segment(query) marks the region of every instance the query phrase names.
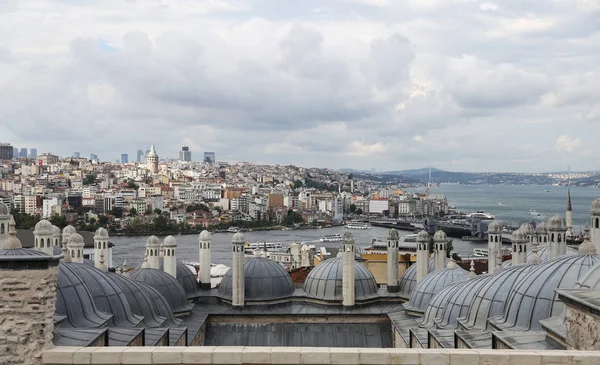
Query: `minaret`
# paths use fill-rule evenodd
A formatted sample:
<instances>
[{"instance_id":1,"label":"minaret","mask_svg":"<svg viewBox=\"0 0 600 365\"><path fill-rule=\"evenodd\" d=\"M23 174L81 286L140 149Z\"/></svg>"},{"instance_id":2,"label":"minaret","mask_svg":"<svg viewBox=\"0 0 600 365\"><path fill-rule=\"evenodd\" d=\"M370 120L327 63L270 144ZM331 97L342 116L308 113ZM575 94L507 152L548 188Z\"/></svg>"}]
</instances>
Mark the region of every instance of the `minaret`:
<instances>
[{"instance_id":1,"label":"minaret","mask_svg":"<svg viewBox=\"0 0 600 365\"><path fill-rule=\"evenodd\" d=\"M555 215L549 219L547 225L547 229L549 237L548 252L548 261L555 258L566 254L566 231L567 229L561 216L559 215Z\"/></svg>"},{"instance_id":2,"label":"minaret","mask_svg":"<svg viewBox=\"0 0 600 365\"><path fill-rule=\"evenodd\" d=\"M4 203L0 202L0 249L4 249L4 244L6 240L9 236L9 232L11 217L8 207Z\"/></svg>"},{"instance_id":3,"label":"minaret","mask_svg":"<svg viewBox=\"0 0 600 365\"><path fill-rule=\"evenodd\" d=\"M199 263L200 265L198 275L199 282L201 290L210 290L211 288L211 245L211 235L207 230L203 230L199 236Z\"/></svg>"},{"instance_id":4,"label":"minaret","mask_svg":"<svg viewBox=\"0 0 600 365\"><path fill-rule=\"evenodd\" d=\"M512 253L512 265L522 264L526 262L527 250L529 239L527 233L520 228L514 231L513 231L511 239L512 243L513 252Z\"/></svg>"},{"instance_id":5,"label":"minaret","mask_svg":"<svg viewBox=\"0 0 600 365\"><path fill-rule=\"evenodd\" d=\"M160 260L159 253L160 247L160 241L157 236L152 236L147 239L146 248L146 254L148 258L148 264L150 268L156 269L160 269Z\"/></svg>"},{"instance_id":6,"label":"minaret","mask_svg":"<svg viewBox=\"0 0 600 365\"><path fill-rule=\"evenodd\" d=\"M154 145L152 145L150 151L147 156L147 167L151 174L157 174L158 172L158 160L159 158L156 152Z\"/></svg>"},{"instance_id":7,"label":"minaret","mask_svg":"<svg viewBox=\"0 0 600 365\"><path fill-rule=\"evenodd\" d=\"M446 267L447 238L445 231L438 230L434 235L433 241L434 245L435 261L435 270L442 269Z\"/></svg>"},{"instance_id":8,"label":"minaret","mask_svg":"<svg viewBox=\"0 0 600 365\"><path fill-rule=\"evenodd\" d=\"M175 278L177 277L176 270L177 270L176 251L176 245L177 247L176 239L172 236L167 236L164 240L164 271L169 274Z\"/></svg>"},{"instance_id":9,"label":"minaret","mask_svg":"<svg viewBox=\"0 0 600 365\"><path fill-rule=\"evenodd\" d=\"M416 264L417 266L416 275L416 279L417 283L421 281L429 272L428 265L429 253L428 246L430 239L429 235L424 229L417 234L416 242L417 240L417 260Z\"/></svg>"},{"instance_id":10,"label":"minaret","mask_svg":"<svg viewBox=\"0 0 600 365\"><path fill-rule=\"evenodd\" d=\"M232 237L232 249L233 253L232 264L232 306L243 307L245 302L245 286L244 263L244 250L245 238L242 233L238 232Z\"/></svg>"},{"instance_id":11,"label":"minaret","mask_svg":"<svg viewBox=\"0 0 600 365\"><path fill-rule=\"evenodd\" d=\"M108 244L109 238L107 229L101 227L95 231L94 240L94 266L99 269L101 265L100 259L102 255L105 261L108 256Z\"/></svg>"},{"instance_id":12,"label":"minaret","mask_svg":"<svg viewBox=\"0 0 600 365\"><path fill-rule=\"evenodd\" d=\"M61 231L59 227L55 226L53 226L53 243L54 247L56 247L61 248L62 244L62 240Z\"/></svg>"},{"instance_id":13,"label":"minaret","mask_svg":"<svg viewBox=\"0 0 600 365\"><path fill-rule=\"evenodd\" d=\"M35 250L45 253L49 255L53 255L53 226L48 220L42 219L35 226L33 234L34 234L34 246Z\"/></svg>"},{"instance_id":14,"label":"minaret","mask_svg":"<svg viewBox=\"0 0 600 365\"><path fill-rule=\"evenodd\" d=\"M499 255L499 251L501 251L502 234L501 225L496 221L494 221L489 224L488 229L488 273L491 274L495 273L497 270L497 266L501 265L502 258L501 257L501 253ZM500 258L500 262L498 262L498 255Z\"/></svg>"},{"instance_id":15,"label":"minaret","mask_svg":"<svg viewBox=\"0 0 600 365\"><path fill-rule=\"evenodd\" d=\"M399 291L398 282L398 257L399 253L398 249L399 245L399 232L395 229L390 229L388 237L387 267L387 291L391 293L395 293Z\"/></svg>"},{"instance_id":16,"label":"minaret","mask_svg":"<svg viewBox=\"0 0 600 365\"><path fill-rule=\"evenodd\" d=\"M84 240L81 235L77 233L73 233L69 238L67 245L67 248L70 254L71 258L71 262L83 263L83 258Z\"/></svg>"},{"instance_id":17,"label":"minaret","mask_svg":"<svg viewBox=\"0 0 600 365\"><path fill-rule=\"evenodd\" d=\"M342 292L343 306L347 307L354 306L355 302L355 241L352 233L346 232L343 238L342 250L343 250L342 258L343 262L342 273Z\"/></svg>"},{"instance_id":18,"label":"minaret","mask_svg":"<svg viewBox=\"0 0 600 365\"><path fill-rule=\"evenodd\" d=\"M596 247L597 252L600 252L600 198L596 198L592 203L590 212L592 221L591 236L591 240L592 244Z\"/></svg>"}]
</instances>

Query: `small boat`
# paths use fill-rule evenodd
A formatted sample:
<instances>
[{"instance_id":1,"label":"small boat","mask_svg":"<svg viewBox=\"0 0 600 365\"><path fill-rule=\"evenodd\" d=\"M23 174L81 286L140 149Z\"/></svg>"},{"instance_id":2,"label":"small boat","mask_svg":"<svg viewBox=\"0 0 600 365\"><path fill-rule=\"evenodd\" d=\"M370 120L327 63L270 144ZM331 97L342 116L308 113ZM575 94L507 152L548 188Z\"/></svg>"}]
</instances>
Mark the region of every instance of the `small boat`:
<instances>
[{"instance_id":1,"label":"small boat","mask_svg":"<svg viewBox=\"0 0 600 365\"><path fill-rule=\"evenodd\" d=\"M503 205L502 202L498 202L497 204L498 206L502 206Z\"/></svg>"},{"instance_id":2,"label":"small boat","mask_svg":"<svg viewBox=\"0 0 600 365\"><path fill-rule=\"evenodd\" d=\"M495 219L495 216L489 213L487 213L481 210L479 210L476 212L467 214L466 216L467 218L471 218L485 220L491 220Z\"/></svg>"},{"instance_id":3,"label":"small boat","mask_svg":"<svg viewBox=\"0 0 600 365\"><path fill-rule=\"evenodd\" d=\"M320 237L319 241L322 242L339 242L343 240L343 236L339 234L334 234L332 235L324 235Z\"/></svg>"},{"instance_id":4,"label":"small boat","mask_svg":"<svg viewBox=\"0 0 600 365\"><path fill-rule=\"evenodd\" d=\"M552 190L546 189L545 188L544 192L549 192Z\"/></svg>"},{"instance_id":5,"label":"small boat","mask_svg":"<svg viewBox=\"0 0 600 365\"><path fill-rule=\"evenodd\" d=\"M484 248L477 248L473 249L473 255L476 257L485 257L489 256L489 250Z\"/></svg>"},{"instance_id":6,"label":"small boat","mask_svg":"<svg viewBox=\"0 0 600 365\"><path fill-rule=\"evenodd\" d=\"M530 214L534 216L541 216L540 212L539 214L535 209L530 209Z\"/></svg>"},{"instance_id":7,"label":"small boat","mask_svg":"<svg viewBox=\"0 0 600 365\"><path fill-rule=\"evenodd\" d=\"M345 226L345 228L350 229L368 229L372 227L368 224L370 223L358 222L348 222Z\"/></svg>"},{"instance_id":8,"label":"small boat","mask_svg":"<svg viewBox=\"0 0 600 365\"><path fill-rule=\"evenodd\" d=\"M416 242L417 234L411 234L403 237L403 241L406 242Z\"/></svg>"},{"instance_id":9,"label":"small boat","mask_svg":"<svg viewBox=\"0 0 600 365\"><path fill-rule=\"evenodd\" d=\"M237 233L241 231L240 228L236 227L232 227L234 226L230 227L229 227L227 231L229 233Z\"/></svg>"}]
</instances>

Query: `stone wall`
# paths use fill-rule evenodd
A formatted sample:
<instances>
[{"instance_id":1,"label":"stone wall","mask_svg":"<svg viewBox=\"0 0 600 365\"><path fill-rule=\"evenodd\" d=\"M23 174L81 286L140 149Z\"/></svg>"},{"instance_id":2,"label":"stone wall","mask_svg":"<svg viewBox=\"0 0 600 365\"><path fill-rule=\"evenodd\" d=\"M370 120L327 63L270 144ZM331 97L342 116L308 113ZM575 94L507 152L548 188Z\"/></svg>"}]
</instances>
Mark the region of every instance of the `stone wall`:
<instances>
[{"instance_id":1,"label":"stone wall","mask_svg":"<svg viewBox=\"0 0 600 365\"><path fill-rule=\"evenodd\" d=\"M41 356L43 351L52 347L53 319L55 308L56 288L58 276L58 265L44 270L1 270L0 278L0 364L41 364Z\"/></svg>"},{"instance_id":2,"label":"stone wall","mask_svg":"<svg viewBox=\"0 0 600 365\"><path fill-rule=\"evenodd\" d=\"M592 350L596 351L600 350L600 316L589 312L570 304L566 304L566 317L567 337L566 339L569 349L584 350Z\"/></svg>"},{"instance_id":3,"label":"stone wall","mask_svg":"<svg viewBox=\"0 0 600 365\"><path fill-rule=\"evenodd\" d=\"M504 350L463 350L401 349L327 348L267 347L207 347L140 347L136 348L116 347L90 348L60 347L44 352L43 363L48 365L73 364L181 364L282 364L290 365L305 364L378 364L430 365L507 365L511 364L544 365L591 365L600 364L600 352L568 351L526 351Z\"/></svg>"}]
</instances>

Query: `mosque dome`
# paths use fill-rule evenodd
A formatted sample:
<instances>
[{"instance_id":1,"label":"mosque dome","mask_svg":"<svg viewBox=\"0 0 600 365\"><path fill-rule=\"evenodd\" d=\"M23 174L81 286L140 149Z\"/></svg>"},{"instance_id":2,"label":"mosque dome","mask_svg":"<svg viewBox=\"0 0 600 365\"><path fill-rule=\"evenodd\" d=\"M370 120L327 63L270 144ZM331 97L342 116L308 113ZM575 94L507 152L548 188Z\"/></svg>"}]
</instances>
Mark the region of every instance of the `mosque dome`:
<instances>
[{"instance_id":1,"label":"mosque dome","mask_svg":"<svg viewBox=\"0 0 600 365\"><path fill-rule=\"evenodd\" d=\"M500 233L502 232L502 228L499 222L495 220L488 225L488 233L495 234Z\"/></svg>"},{"instance_id":2,"label":"mosque dome","mask_svg":"<svg viewBox=\"0 0 600 365\"><path fill-rule=\"evenodd\" d=\"M105 228L101 227L95 231L94 238L97 239L105 239L109 237L108 232Z\"/></svg>"},{"instance_id":3,"label":"mosque dome","mask_svg":"<svg viewBox=\"0 0 600 365\"><path fill-rule=\"evenodd\" d=\"M176 317L173 309L165 297L157 290L151 286L143 282L135 281L141 288L145 289L146 293L152 300L160 316L166 318L166 320L163 324L164 327L178 327L182 320Z\"/></svg>"},{"instance_id":4,"label":"mosque dome","mask_svg":"<svg viewBox=\"0 0 600 365\"><path fill-rule=\"evenodd\" d=\"M530 235L535 233L536 232L532 224L528 222L524 222L520 227L521 231L522 229L526 235Z\"/></svg>"},{"instance_id":5,"label":"mosque dome","mask_svg":"<svg viewBox=\"0 0 600 365\"><path fill-rule=\"evenodd\" d=\"M173 309L175 314L185 313L190 311L194 307L188 301L188 296L181 284L171 275L161 270L149 268L137 268L129 273L130 278L147 284L159 291L168 302Z\"/></svg>"},{"instance_id":6,"label":"mosque dome","mask_svg":"<svg viewBox=\"0 0 600 365\"><path fill-rule=\"evenodd\" d=\"M474 294L474 297L464 317L460 322L463 327L470 329L485 330L488 325L487 319L492 317L502 315L510 292L535 266L531 265L522 264L505 268L497 274L493 274L482 286L478 292Z\"/></svg>"},{"instance_id":7,"label":"mosque dome","mask_svg":"<svg viewBox=\"0 0 600 365\"><path fill-rule=\"evenodd\" d=\"M232 238L232 243L235 244L241 244L245 243L245 238L243 234L239 232L238 232L234 234Z\"/></svg>"},{"instance_id":8,"label":"mosque dome","mask_svg":"<svg viewBox=\"0 0 600 365\"><path fill-rule=\"evenodd\" d=\"M156 247L160 246L160 242L159 238L153 235L153 236L148 237L147 241L146 242L146 247L151 247L149 246Z\"/></svg>"},{"instance_id":9,"label":"mosque dome","mask_svg":"<svg viewBox=\"0 0 600 365\"><path fill-rule=\"evenodd\" d=\"M575 286L575 289L585 288L588 289L596 289L600 288L600 265L595 265L584 275L578 281Z\"/></svg>"},{"instance_id":10,"label":"mosque dome","mask_svg":"<svg viewBox=\"0 0 600 365\"><path fill-rule=\"evenodd\" d=\"M203 230L199 235L199 240L202 241L210 241L211 239L211 235L207 230Z\"/></svg>"},{"instance_id":11,"label":"mosque dome","mask_svg":"<svg viewBox=\"0 0 600 365\"><path fill-rule=\"evenodd\" d=\"M69 263L60 263L57 286L55 314L66 316L66 320L61 323L61 327L86 328L93 328L104 327L108 323L112 316L99 310L96 305L88 288L85 284L82 278L75 270L75 264Z\"/></svg>"},{"instance_id":12,"label":"mosque dome","mask_svg":"<svg viewBox=\"0 0 600 365\"><path fill-rule=\"evenodd\" d=\"M600 214L600 198L596 198L592 203L591 205L591 209L590 213L595 214Z\"/></svg>"},{"instance_id":13,"label":"mosque dome","mask_svg":"<svg viewBox=\"0 0 600 365\"><path fill-rule=\"evenodd\" d=\"M7 205L1 202L0 203L0 215L10 215L9 210Z\"/></svg>"},{"instance_id":14,"label":"mosque dome","mask_svg":"<svg viewBox=\"0 0 600 365\"><path fill-rule=\"evenodd\" d=\"M511 239L513 243L518 242L523 242L528 241L527 234L527 232L521 228L518 229L512 232L512 237Z\"/></svg>"},{"instance_id":15,"label":"mosque dome","mask_svg":"<svg viewBox=\"0 0 600 365\"><path fill-rule=\"evenodd\" d=\"M19 256L40 257L50 257L46 253L32 249L19 247L15 248L7 247L9 244L13 245L13 241L8 240L17 240L20 245L20 240L15 237L10 237L5 240L5 249L0 250L0 257L14 257Z\"/></svg>"},{"instance_id":16,"label":"mosque dome","mask_svg":"<svg viewBox=\"0 0 600 365\"><path fill-rule=\"evenodd\" d=\"M164 246L167 247L176 247L177 245L176 239L173 236L169 235L164 240Z\"/></svg>"},{"instance_id":17,"label":"mosque dome","mask_svg":"<svg viewBox=\"0 0 600 365\"><path fill-rule=\"evenodd\" d=\"M409 302L404 304L404 306L407 311L423 313L427 308L427 306L433 297L446 287L454 283L467 281L469 272L456 265L455 261L449 261L446 268L437 270L425 276L416 286L410 297Z\"/></svg>"},{"instance_id":18,"label":"mosque dome","mask_svg":"<svg viewBox=\"0 0 600 365\"><path fill-rule=\"evenodd\" d=\"M342 294L342 275L343 260L340 258L334 258L325 261L314 267L307 277L304 284L304 290L307 297L321 300L334 301L340 301L343 299ZM376 296L378 288L373 274L364 266L358 262L354 262L355 270L355 300L365 300Z\"/></svg>"},{"instance_id":19,"label":"mosque dome","mask_svg":"<svg viewBox=\"0 0 600 365\"><path fill-rule=\"evenodd\" d=\"M62 255L62 251L61 247L57 246L53 246L53 255Z\"/></svg>"},{"instance_id":20,"label":"mosque dome","mask_svg":"<svg viewBox=\"0 0 600 365\"><path fill-rule=\"evenodd\" d=\"M161 327L166 320L166 318L160 315L152 298L148 293L147 286L143 286L140 282L136 282L125 276L113 273L106 273L119 287L125 296L130 306L133 313L143 317L142 323L146 327L154 328Z\"/></svg>"},{"instance_id":21,"label":"mosque dome","mask_svg":"<svg viewBox=\"0 0 600 365\"><path fill-rule=\"evenodd\" d=\"M72 234L76 233L76 229L71 225L67 225L63 230L62 232L63 236L70 236Z\"/></svg>"},{"instance_id":22,"label":"mosque dome","mask_svg":"<svg viewBox=\"0 0 600 365\"><path fill-rule=\"evenodd\" d=\"M34 230L34 234L39 235L52 235L53 233L53 226L48 220L42 219L35 226Z\"/></svg>"},{"instance_id":23,"label":"mosque dome","mask_svg":"<svg viewBox=\"0 0 600 365\"><path fill-rule=\"evenodd\" d=\"M445 232L441 230L437 230L439 231L435 232L433 240L435 241L442 242L446 242L447 238L447 236Z\"/></svg>"},{"instance_id":24,"label":"mosque dome","mask_svg":"<svg viewBox=\"0 0 600 365\"><path fill-rule=\"evenodd\" d=\"M430 242L429 241L429 234L424 230L420 230L422 231L418 232L416 239L417 242L424 241Z\"/></svg>"},{"instance_id":25,"label":"mosque dome","mask_svg":"<svg viewBox=\"0 0 600 365\"><path fill-rule=\"evenodd\" d=\"M536 229L536 233L539 234L544 235L542 234L547 234L547 226L545 222L543 222L538 225L537 225Z\"/></svg>"},{"instance_id":26,"label":"mosque dome","mask_svg":"<svg viewBox=\"0 0 600 365\"><path fill-rule=\"evenodd\" d=\"M435 320L440 317L443 312L443 308L447 305L449 298L454 292L456 288L462 284L462 282L457 282L443 289L436 295L432 298L425 311L423 317L416 319L420 327L430 328L435 326Z\"/></svg>"},{"instance_id":27,"label":"mosque dome","mask_svg":"<svg viewBox=\"0 0 600 365\"><path fill-rule=\"evenodd\" d=\"M438 328L454 329L458 327L458 319L466 316L475 294L494 276L487 274L485 275L480 275L470 279L466 282L461 282L457 287L453 289L448 297L446 305L442 307L442 311L439 317L435 321Z\"/></svg>"},{"instance_id":28,"label":"mosque dome","mask_svg":"<svg viewBox=\"0 0 600 365\"><path fill-rule=\"evenodd\" d=\"M190 299L198 296L198 291L199 285L198 281L188 266L181 262L177 260L176 267L176 278L183 288L187 294Z\"/></svg>"},{"instance_id":29,"label":"mosque dome","mask_svg":"<svg viewBox=\"0 0 600 365\"><path fill-rule=\"evenodd\" d=\"M511 291L503 316L489 321L493 326L503 330L541 330L539 321L551 317L558 315L563 308L563 304L557 300L556 289L572 289L578 280L593 266L600 263L600 255L564 255L537 266L526 275Z\"/></svg>"},{"instance_id":30,"label":"mosque dome","mask_svg":"<svg viewBox=\"0 0 600 365\"><path fill-rule=\"evenodd\" d=\"M245 259L244 266L244 301L266 301L284 299L291 297L295 289L290 276L281 265L276 262L266 258L260 257ZM233 287L232 276L232 269L229 269L220 283L218 292L220 297L229 300L232 298L232 291Z\"/></svg>"},{"instance_id":31,"label":"mosque dome","mask_svg":"<svg viewBox=\"0 0 600 365\"><path fill-rule=\"evenodd\" d=\"M65 264L77 274L80 276L91 294L94 302L99 310L113 315L109 323L109 326L129 328L138 326L142 319L133 313L125 295L117 284L108 276L102 271L90 266L80 263L72 263Z\"/></svg>"},{"instance_id":32,"label":"mosque dome","mask_svg":"<svg viewBox=\"0 0 600 365\"><path fill-rule=\"evenodd\" d=\"M404 272L399 281L399 290L401 297L408 299L413 291L416 285L416 276L417 272L416 268L417 264L413 264ZM435 261L432 257L428 261L428 273L434 272L435 268Z\"/></svg>"},{"instance_id":33,"label":"mosque dome","mask_svg":"<svg viewBox=\"0 0 600 365\"><path fill-rule=\"evenodd\" d=\"M547 229L550 230L560 230L565 228L565 224L563 218L559 215L555 215L548 220Z\"/></svg>"},{"instance_id":34,"label":"mosque dome","mask_svg":"<svg viewBox=\"0 0 600 365\"><path fill-rule=\"evenodd\" d=\"M84 239L81 235L77 233L73 233L73 234L69 236L69 241L68 239L67 247L76 247L74 248L80 247L78 248L84 247Z\"/></svg>"},{"instance_id":35,"label":"mosque dome","mask_svg":"<svg viewBox=\"0 0 600 365\"><path fill-rule=\"evenodd\" d=\"M61 235L61 231L59 227L54 225L52 226L53 230L53 236L56 237L60 237Z\"/></svg>"}]
</instances>

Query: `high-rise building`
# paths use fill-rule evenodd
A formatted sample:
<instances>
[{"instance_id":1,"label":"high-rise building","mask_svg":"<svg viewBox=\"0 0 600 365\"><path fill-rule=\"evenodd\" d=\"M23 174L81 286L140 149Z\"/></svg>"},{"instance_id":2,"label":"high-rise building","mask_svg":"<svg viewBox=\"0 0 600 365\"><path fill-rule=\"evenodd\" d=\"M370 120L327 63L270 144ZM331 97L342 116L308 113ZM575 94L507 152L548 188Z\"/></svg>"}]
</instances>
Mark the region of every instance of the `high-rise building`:
<instances>
[{"instance_id":1,"label":"high-rise building","mask_svg":"<svg viewBox=\"0 0 600 365\"><path fill-rule=\"evenodd\" d=\"M13 150L13 155L11 156L15 157L18 157L19 153L19 152L18 148L14 147L12 148Z\"/></svg>"},{"instance_id":2,"label":"high-rise building","mask_svg":"<svg viewBox=\"0 0 600 365\"><path fill-rule=\"evenodd\" d=\"M73 155L74 158L80 158L80 152L74 152Z\"/></svg>"},{"instance_id":3,"label":"high-rise building","mask_svg":"<svg viewBox=\"0 0 600 365\"><path fill-rule=\"evenodd\" d=\"M98 161L99 160L98 155L97 155L93 153L91 153L90 156L90 160L94 161Z\"/></svg>"},{"instance_id":4,"label":"high-rise building","mask_svg":"<svg viewBox=\"0 0 600 365\"><path fill-rule=\"evenodd\" d=\"M204 156L203 160L204 162L214 164L216 161L215 153L213 152L204 152Z\"/></svg>"},{"instance_id":5,"label":"high-rise building","mask_svg":"<svg viewBox=\"0 0 600 365\"><path fill-rule=\"evenodd\" d=\"M19 157L22 158L27 158L28 156L28 152L27 148L21 148L21 149L19 153Z\"/></svg>"},{"instance_id":6,"label":"high-rise building","mask_svg":"<svg viewBox=\"0 0 600 365\"><path fill-rule=\"evenodd\" d=\"M127 164L128 162L128 154L121 154L121 164Z\"/></svg>"},{"instance_id":7,"label":"high-rise building","mask_svg":"<svg viewBox=\"0 0 600 365\"><path fill-rule=\"evenodd\" d=\"M189 147L183 146L180 152L179 153L179 159L182 161L191 161L191 152L189 149Z\"/></svg>"},{"instance_id":8,"label":"high-rise building","mask_svg":"<svg viewBox=\"0 0 600 365\"><path fill-rule=\"evenodd\" d=\"M32 159L36 159L37 157L37 149L35 148L31 148L30 151L29 157Z\"/></svg>"},{"instance_id":9,"label":"high-rise building","mask_svg":"<svg viewBox=\"0 0 600 365\"><path fill-rule=\"evenodd\" d=\"M10 143L0 143L0 160L10 160L13 158L14 154L14 150Z\"/></svg>"},{"instance_id":10,"label":"high-rise building","mask_svg":"<svg viewBox=\"0 0 600 365\"><path fill-rule=\"evenodd\" d=\"M136 160L139 164L140 163L142 162L142 158L144 154L143 150L139 149L137 151L137 156Z\"/></svg>"}]
</instances>

